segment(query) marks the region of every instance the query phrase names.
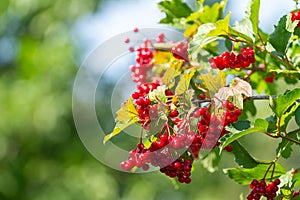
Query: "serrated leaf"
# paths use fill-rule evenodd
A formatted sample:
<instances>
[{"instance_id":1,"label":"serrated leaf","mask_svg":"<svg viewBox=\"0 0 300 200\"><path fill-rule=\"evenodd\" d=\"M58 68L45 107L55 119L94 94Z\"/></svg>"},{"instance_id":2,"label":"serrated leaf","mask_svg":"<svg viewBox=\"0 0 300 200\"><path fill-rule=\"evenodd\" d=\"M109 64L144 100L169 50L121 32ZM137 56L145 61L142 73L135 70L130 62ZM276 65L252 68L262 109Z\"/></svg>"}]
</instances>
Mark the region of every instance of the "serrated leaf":
<instances>
[{"instance_id":1,"label":"serrated leaf","mask_svg":"<svg viewBox=\"0 0 300 200\"><path fill-rule=\"evenodd\" d=\"M281 126L280 130L284 132L285 132L289 122L292 118L294 115L296 118L295 111L300 107L300 103L296 103L296 104L292 106L292 107L288 109L288 111L283 114L280 121L280 128Z\"/></svg>"},{"instance_id":2,"label":"serrated leaf","mask_svg":"<svg viewBox=\"0 0 300 200\"><path fill-rule=\"evenodd\" d=\"M249 185L253 179L255 179L259 180L263 178L269 166L270 165L264 164L260 164L256 166L256 167L248 169L244 168L231 168L225 169L223 170L226 175L237 183L240 184L245 185ZM273 180L274 178L278 178L282 175L286 173L286 171L283 166L277 163L275 165L274 175L273 173ZM271 173L268 173L266 177L267 182L271 177Z\"/></svg>"},{"instance_id":3,"label":"serrated leaf","mask_svg":"<svg viewBox=\"0 0 300 200\"><path fill-rule=\"evenodd\" d=\"M260 0L252 0L250 6L250 19L252 23L252 28L253 32L257 35L259 31L259 18L260 4Z\"/></svg>"},{"instance_id":4,"label":"serrated leaf","mask_svg":"<svg viewBox=\"0 0 300 200\"><path fill-rule=\"evenodd\" d=\"M126 102L122 104L121 108L117 111L116 124L112 132L104 137L103 143L105 143L110 139L121 132L123 130L129 126L133 124L138 121L138 113L134 104L133 103L131 96Z\"/></svg>"},{"instance_id":5,"label":"serrated leaf","mask_svg":"<svg viewBox=\"0 0 300 200\"><path fill-rule=\"evenodd\" d=\"M129 120L138 116L138 113L135 106L134 105L131 96L126 102L121 105L121 109L120 109L116 112L117 114L116 121L125 122Z\"/></svg>"},{"instance_id":6,"label":"serrated leaf","mask_svg":"<svg viewBox=\"0 0 300 200\"><path fill-rule=\"evenodd\" d=\"M232 99L233 103L235 103L235 106L242 109L243 107L243 95L247 97L253 96L252 95L252 90L251 85L247 82L237 77L233 79L232 84L228 87L224 87L220 88L216 94L214 96L214 100L216 108L220 108L221 107L223 102L226 101L230 96Z\"/></svg>"},{"instance_id":7,"label":"serrated leaf","mask_svg":"<svg viewBox=\"0 0 300 200\"><path fill-rule=\"evenodd\" d=\"M226 85L226 76L225 72L221 71L219 73L214 76L213 75L210 71L209 73L200 75L200 78L203 82L204 87L208 90L211 96L213 96L218 90Z\"/></svg>"},{"instance_id":8,"label":"serrated leaf","mask_svg":"<svg viewBox=\"0 0 300 200\"><path fill-rule=\"evenodd\" d=\"M240 131L234 128L232 125L228 127L225 129L231 133L225 135L219 140L220 144L220 150L223 150L226 146L240 138L251 133L263 132L267 132L268 124L269 123L265 120L261 119L256 119L256 120L253 126L252 127L242 131Z\"/></svg>"},{"instance_id":9,"label":"serrated leaf","mask_svg":"<svg viewBox=\"0 0 300 200\"><path fill-rule=\"evenodd\" d=\"M191 8L185 3L180 0L165 0L167 1L162 1L158 3L158 8L167 15L166 16L166 17L159 22L161 23L175 25L176 25L181 18L185 18L189 16L192 12Z\"/></svg>"},{"instance_id":10,"label":"serrated leaf","mask_svg":"<svg viewBox=\"0 0 300 200\"><path fill-rule=\"evenodd\" d=\"M236 22L232 28L230 26L229 30L232 35L235 35L244 39L250 42L253 42L255 40L253 31L252 30L252 24L250 20L251 19L245 18L247 19L244 19L240 22Z\"/></svg>"},{"instance_id":11,"label":"serrated leaf","mask_svg":"<svg viewBox=\"0 0 300 200\"><path fill-rule=\"evenodd\" d=\"M276 27L275 25L275 29L270 36L269 41L276 50L276 51L280 53L285 54L286 48L289 40L292 34L292 33L287 30L286 27L287 16L286 15L282 17L277 25Z\"/></svg>"},{"instance_id":12,"label":"serrated leaf","mask_svg":"<svg viewBox=\"0 0 300 200\"><path fill-rule=\"evenodd\" d=\"M190 56L192 60L196 60L197 62L198 55L202 48L208 44L217 40L220 37L214 36L207 36L207 35L210 31L215 29L215 27L216 27L214 23L207 23L199 26L197 32L194 36L192 40L190 41L188 49L189 56Z\"/></svg>"},{"instance_id":13,"label":"serrated leaf","mask_svg":"<svg viewBox=\"0 0 300 200\"><path fill-rule=\"evenodd\" d=\"M221 154L220 156L218 147L216 147L211 151L203 158L201 162L204 168L205 168L210 172L212 173L218 170L218 166L221 158Z\"/></svg>"},{"instance_id":14,"label":"serrated leaf","mask_svg":"<svg viewBox=\"0 0 300 200\"><path fill-rule=\"evenodd\" d=\"M175 82L175 78L180 75L180 74L181 73L176 70L172 68L168 68L164 74L162 78L162 83L168 87L168 88L172 88L174 86Z\"/></svg>"},{"instance_id":15,"label":"serrated leaf","mask_svg":"<svg viewBox=\"0 0 300 200\"><path fill-rule=\"evenodd\" d=\"M231 143L232 148L232 152L234 155L234 159L237 164L241 167L246 168L252 168L258 165L258 163L249 153L238 141L235 141Z\"/></svg>"},{"instance_id":16,"label":"serrated leaf","mask_svg":"<svg viewBox=\"0 0 300 200\"><path fill-rule=\"evenodd\" d=\"M186 92L189 88L190 82L196 71L197 70L192 70L192 71L186 74L183 74L180 79L178 84L175 90L175 94L182 94Z\"/></svg>"},{"instance_id":17,"label":"serrated leaf","mask_svg":"<svg viewBox=\"0 0 300 200\"><path fill-rule=\"evenodd\" d=\"M285 112L296 100L300 99L300 88L293 89L295 90L290 91L284 95L280 95L276 98L272 99L272 101L270 101L270 106L276 115L276 116L281 117Z\"/></svg>"},{"instance_id":18,"label":"serrated leaf","mask_svg":"<svg viewBox=\"0 0 300 200\"><path fill-rule=\"evenodd\" d=\"M228 13L230 14L226 14L228 15L223 19L218 20L215 24L215 29L210 31L206 36L216 36L227 35L229 32L230 15L232 13Z\"/></svg>"},{"instance_id":19,"label":"serrated leaf","mask_svg":"<svg viewBox=\"0 0 300 200\"><path fill-rule=\"evenodd\" d=\"M136 118L132 118L134 119L130 119L127 121L118 121L115 126L112 132L104 137L103 143L105 144L105 143L113 137L120 133L122 131L126 128L133 124L137 122L139 120Z\"/></svg>"},{"instance_id":20,"label":"serrated leaf","mask_svg":"<svg viewBox=\"0 0 300 200\"><path fill-rule=\"evenodd\" d=\"M289 158L291 155L292 149L292 145L295 143L283 138L281 142L279 144L276 150L277 155L278 154L280 153L283 158ZM298 132L296 131L294 132L288 133L287 136L288 137L297 141L299 141L299 139L297 135Z\"/></svg>"}]
</instances>

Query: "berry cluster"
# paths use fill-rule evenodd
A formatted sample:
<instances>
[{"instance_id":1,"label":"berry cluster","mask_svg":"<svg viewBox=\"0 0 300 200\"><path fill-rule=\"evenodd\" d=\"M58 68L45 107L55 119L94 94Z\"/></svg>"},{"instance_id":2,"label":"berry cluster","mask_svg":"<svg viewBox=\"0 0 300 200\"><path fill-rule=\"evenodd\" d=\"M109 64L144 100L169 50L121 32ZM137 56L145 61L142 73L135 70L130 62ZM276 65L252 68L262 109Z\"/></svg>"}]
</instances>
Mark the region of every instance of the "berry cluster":
<instances>
[{"instance_id":1,"label":"berry cluster","mask_svg":"<svg viewBox=\"0 0 300 200\"><path fill-rule=\"evenodd\" d=\"M209 60L212 69L213 68L217 68L221 70L222 70L226 68L236 69L237 68L247 68L249 65L254 63L255 61L254 52L251 46L246 48L241 48L241 54L232 51L230 52L225 52L222 54L218 56L214 57L210 59Z\"/></svg>"},{"instance_id":2,"label":"berry cluster","mask_svg":"<svg viewBox=\"0 0 300 200\"><path fill-rule=\"evenodd\" d=\"M266 183L263 179L259 181L254 179L251 183L250 186L251 190L252 189L250 193L247 197L247 200L259 200L262 196L267 197L268 200L272 200L277 196L276 193L278 190L279 189L278 186L280 184L280 180L278 179L273 180L275 181L270 181L267 186Z\"/></svg>"},{"instance_id":3,"label":"berry cluster","mask_svg":"<svg viewBox=\"0 0 300 200\"><path fill-rule=\"evenodd\" d=\"M169 165L165 167L160 169L160 173L161 172L165 174L171 178L173 178L177 177L179 182L189 184L191 181L191 177L190 179L192 164L193 160L184 158L179 158L181 159L177 159L176 161Z\"/></svg>"},{"instance_id":4,"label":"berry cluster","mask_svg":"<svg viewBox=\"0 0 300 200\"><path fill-rule=\"evenodd\" d=\"M188 50L187 52L188 47L188 43L183 41L181 43L180 41L177 45L172 47L170 51L171 51L172 54L173 52L173 56L178 59L182 59L183 60L188 61Z\"/></svg>"},{"instance_id":5,"label":"berry cluster","mask_svg":"<svg viewBox=\"0 0 300 200\"><path fill-rule=\"evenodd\" d=\"M147 83L147 73L152 67L152 65L150 63L153 58L153 54L152 50L146 47L140 47L142 48L138 48L136 52L136 60L137 64L135 65L130 66L130 69L132 73L131 76L133 82L137 83L137 85L139 85Z\"/></svg>"},{"instance_id":6,"label":"berry cluster","mask_svg":"<svg viewBox=\"0 0 300 200\"><path fill-rule=\"evenodd\" d=\"M174 136L168 137L168 134L162 134L156 141L152 142L151 147L147 148L140 142L134 150L130 151L129 155L130 155L129 159L121 163L120 166L125 170L129 171L134 167L141 168L144 170L148 170L150 165L155 167L159 167L161 172L172 178L177 177L179 182L183 183L187 183L187 184L191 182L191 177L190 179L192 164L193 160L192 159L187 152L180 156L178 155L174 156L172 150L173 149L179 148L179 146L176 147L176 140L181 137ZM185 142L184 146L189 145ZM179 157L176 160L176 156Z\"/></svg>"},{"instance_id":7,"label":"berry cluster","mask_svg":"<svg viewBox=\"0 0 300 200\"><path fill-rule=\"evenodd\" d=\"M167 89L165 92L167 99L165 106L165 113L168 118L167 122L160 132L155 135L156 137L151 139L151 144L147 147L144 146L141 140L135 149L130 152L129 159L120 164L123 169L130 170L135 167L140 168L144 170L148 170L150 166L159 167L161 172L172 178L177 178L180 183L191 183L191 171L193 160L199 157L199 152L201 148L207 149L211 149L220 144L217 142L219 138L228 133L225 129L226 126L236 121L241 113L241 110L237 108L231 103L226 100L223 104L223 113L211 114L209 107L203 107L195 109L193 113L188 118L180 116L177 108L172 107L171 104L174 95L172 91ZM151 84L142 84L137 87L137 91L132 94L133 101L137 109L139 121L138 122L142 124L144 129L148 130L152 118L158 117L158 106L155 102L151 102L148 96L149 92L157 88L159 84L153 83ZM205 94L200 96L205 99ZM195 119L197 123L195 124Z\"/></svg>"},{"instance_id":8,"label":"berry cluster","mask_svg":"<svg viewBox=\"0 0 300 200\"><path fill-rule=\"evenodd\" d=\"M135 103L136 108L139 115L139 120L138 122L145 126L145 125L149 124L151 120L149 114L151 101L150 100L147 96L149 92L155 89L160 85L156 83L151 83L153 84L142 84L138 86L137 87L137 91L135 92L131 95Z\"/></svg>"},{"instance_id":9,"label":"berry cluster","mask_svg":"<svg viewBox=\"0 0 300 200\"><path fill-rule=\"evenodd\" d=\"M237 121L240 114L241 114L241 110L235 107L232 103L226 101L222 104L224 111L221 116L215 116L214 114L212 117L207 107L203 107L196 110L193 114L194 118L199 118L198 125L197 123L198 129L198 134L195 135L194 140L190 147L190 149L194 157L197 158L201 147L205 149L211 149L220 144L215 142L223 136L228 133L225 129L225 127ZM225 147L229 152L232 151L232 147Z\"/></svg>"},{"instance_id":10,"label":"berry cluster","mask_svg":"<svg viewBox=\"0 0 300 200\"><path fill-rule=\"evenodd\" d=\"M292 17L291 18L292 22L294 22L296 20L300 20L300 10L299 10L295 12L291 12ZM296 27L296 28L300 27L300 21L299 21Z\"/></svg>"}]
</instances>

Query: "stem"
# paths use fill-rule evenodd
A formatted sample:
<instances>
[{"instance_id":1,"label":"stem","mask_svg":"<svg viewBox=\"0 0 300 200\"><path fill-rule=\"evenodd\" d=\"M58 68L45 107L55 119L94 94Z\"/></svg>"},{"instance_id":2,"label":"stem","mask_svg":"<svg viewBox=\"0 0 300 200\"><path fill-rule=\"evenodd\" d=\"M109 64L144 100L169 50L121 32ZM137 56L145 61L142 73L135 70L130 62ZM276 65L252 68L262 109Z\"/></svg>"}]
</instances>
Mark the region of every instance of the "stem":
<instances>
[{"instance_id":1,"label":"stem","mask_svg":"<svg viewBox=\"0 0 300 200\"><path fill-rule=\"evenodd\" d=\"M300 145L300 142L292 138L286 136L280 135L278 136L284 139L288 140L297 144Z\"/></svg>"},{"instance_id":2,"label":"stem","mask_svg":"<svg viewBox=\"0 0 300 200\"><path fill-rule=\"evenodd\" d=\"M278 120L277 127L278 131L278 135L281 135L281 130L280 126L281 122L281 117L279 117Z\"/></svg>"},{"instance_id":3,"label":"stem","mask_svg":"<svg viewBox=\"0 0 300 200\"><path fill-rule=\"evenodd\" d=\"M274 166L275 164L276 163L272 162L271 163L267 169L264 175L263 179L265 179L269 171L273 164Z\"/></svg>"},{"instance_id":4,"label":"stem","mask_svg":"<svg viewBox=\"0 0 300 200\"><path fill-rule=\"evenodd\" d=\"M261 95L257 96L253 96L245 98L245 100L269 100L270 96L272 98L277 98L277 96L271 95L272 96L264 95ZM202 100L197 99L192 102L194 103L200 104L213 101L212 98L208 98L204 99L200 99Z\"/></svg>"}]
</instances>

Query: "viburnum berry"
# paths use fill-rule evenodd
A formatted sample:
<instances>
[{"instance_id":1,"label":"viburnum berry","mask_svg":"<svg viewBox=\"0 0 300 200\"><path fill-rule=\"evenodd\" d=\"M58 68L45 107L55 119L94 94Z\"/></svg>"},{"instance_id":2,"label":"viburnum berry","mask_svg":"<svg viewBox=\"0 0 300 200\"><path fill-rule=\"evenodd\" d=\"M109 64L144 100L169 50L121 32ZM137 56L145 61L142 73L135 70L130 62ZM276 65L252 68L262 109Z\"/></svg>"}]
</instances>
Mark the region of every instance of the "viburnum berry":
<instances>
[{"instance_id":1,"label":"viburnum berry","mask_svg":"<svg viewBox=\"0 0 300 200\"><path fill-rule=\"evenodd\" d=\"M210 59L209 60L212 69L213 68L217 68L221 70L225 69L226 68L236 69L237 68L247 68L249 65L254 63L255 61L254 52L251 46L246 48L241 48L241 54L238 53L233 51L229 52L225 52L222 54L218 56L214 57Z\"/></svg>"},{"instance_id":2,"label":"viburnum berry","mask_svg":"<svg viewBox=\"0 0 300 200\"><path fill-rule=\"evenodd\" d=\"M174 118L178 116L179 114L179 113L175 108L173 111L172 109L169 113L169 117Z\"/></svg>"},{"instance_id":3,"label":"viburnum berry","mask_svg":"<svg viewBox=\"0 0 300 200\"><path fill-rule=\"evenodd\" d=\"M275 76L276 75L272 74L271 75L264 78L264 80L268 83L273 83Z\"/></svg>"},{"instance_id":4,"label":"viburnum berry","mask_svg":"<svg viewBox=\"0 0 300 200\"><path fill-rule=\"evenodd\" d=\"M206 98L206 95L202 93L202 94L199 95L199 99L203 99L202 100Z\"/></svg>"},{"instance_id":5,"label":"viburnum berry","mask_svg":"<svg viewBox=\"0 0 300 200\"><path fill-rule=\"evenodd\" d=\"M291 18L292 22L294 22L296 20L300 20L300 10L293 12L291 12L292 17L291 15ZM296 28L300 27L300 21L299 21L296 27Z\"/></svg>"},{"instance_id":6,"label":"viburnum berry","mask_svg":"<svg viewBox=\"0 0 300 200\"><path fill-rule=\"evenodd\" d=\"M188 46L188 44L189 43L181 41L183 42L180 42L175 46L171 48L171 52L172 52L175 58L181 59L187 61L188 61L188 50L187 52Z\"/></svg>"},{"instance_id":7,"label":"viburnum berry","mask_svg":"<svg viewBox=\"0 0 300 200\"><path fill-rule=\"evenodd\" d=\"M269 200L275 200L273 199L277 196L276 192L277 192L279 188L278 185L280 184L280 180L278 179L273 180L275 181L270 181L267 185L266 183L264 179L263 179L259 181L255 179L251 182L250 187L252 189L250 193L247 197L247 200L258 200L263 196L267 198Z\"/></svg>"}]
</instances>

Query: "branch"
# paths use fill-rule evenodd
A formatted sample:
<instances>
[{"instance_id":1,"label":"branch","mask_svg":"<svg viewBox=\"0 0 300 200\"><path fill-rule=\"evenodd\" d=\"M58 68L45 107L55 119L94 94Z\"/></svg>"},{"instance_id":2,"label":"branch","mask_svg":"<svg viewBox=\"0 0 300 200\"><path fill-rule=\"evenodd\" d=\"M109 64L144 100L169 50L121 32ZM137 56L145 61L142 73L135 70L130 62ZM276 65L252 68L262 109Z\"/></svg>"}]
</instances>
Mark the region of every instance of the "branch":
<instances>
[{"instance_id":1,"label":"branch","mask_svg":"<svg viewBox=\"0 0 300 200\"><path fill-rule=\"evenodd\" d=\"M276 98L278 97L273 95L269 96L265 95L262 95L258 96L253 96L245 98L245 100L269 100L270 96L272 98ZM210 102L214 100L211 98L207 98L205 99L197 99L193 100L193 103L198 104L200 104Z\"/></svg>"}]
</instances>

